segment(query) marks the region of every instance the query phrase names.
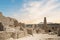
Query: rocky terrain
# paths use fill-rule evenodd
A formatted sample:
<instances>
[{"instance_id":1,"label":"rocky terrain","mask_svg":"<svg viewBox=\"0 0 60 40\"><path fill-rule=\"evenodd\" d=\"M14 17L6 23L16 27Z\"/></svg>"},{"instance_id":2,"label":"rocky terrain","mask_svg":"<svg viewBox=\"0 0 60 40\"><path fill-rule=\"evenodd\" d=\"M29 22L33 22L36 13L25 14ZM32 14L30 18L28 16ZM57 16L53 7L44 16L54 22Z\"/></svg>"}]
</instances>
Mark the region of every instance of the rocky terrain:
<instances>
[{"instance_id":1,"label":"rocky terrain","mask_svg":"<svg viewBox=\"0 0 60 40\"><path fill-rule=\"evenodd\" d=\"M60 37L60 29L58 28L60 28L60 24L52 24L54 25L50 24L48 25L53 27L48 27L46 20L46 16L44 19L44 24L40 25L42 24L37 25L39 24L27 24L19 22L15 19L13 18L3 16L2 12L0 12L0 40L59 40L60 39L59 35ZM54 27L54 26L58 26L58 27Z\"/></svg>"}]
</instances>

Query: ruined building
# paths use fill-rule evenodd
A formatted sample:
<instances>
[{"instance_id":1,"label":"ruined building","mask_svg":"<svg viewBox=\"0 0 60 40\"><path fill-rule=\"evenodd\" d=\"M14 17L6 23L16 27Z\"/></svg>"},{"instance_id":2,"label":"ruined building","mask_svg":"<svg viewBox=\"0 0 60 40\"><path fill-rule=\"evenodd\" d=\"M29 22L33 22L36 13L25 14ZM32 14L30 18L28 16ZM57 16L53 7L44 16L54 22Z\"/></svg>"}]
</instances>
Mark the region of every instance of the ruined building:
<instances>
[{"instance_id":1,"label":"ruined building","mask_svg":"<svg viewBox=\"0 0 60 40\"><path fill-rule=\"evenodd\" d=\"M0 12L0 37L1 39L0 40L5 40L6 38L10 38L10 37L14 38L18 38L23 37L25 36L25 32L26 32L24 28L26 26L22 23L19 23L16 19L8 17L3 16L2 12ZM22 29L22 30L21 31L21 29Z\"/></svg>"},{"instance_id":2,"label":"ruined building","mask_svg":"<svg viewBox=\"0 0 60 40\"><path fill-rule=\"evenodd\" d=\"M60 24L56 23L47 23L46 17L44 17L44 22L41 24L25 24L29 26L25 26L33 29L33 33L34 33L34 29L36 33L48 33L53 32L53 34L60 34L60 32L58 32L60 29ZM34 25L34 26L33 27L33 25Z\"/></svg>"},{"instance_id":3,"label":"ruined building","mask_svg":"<svg viewBox=\"0 0 60 40\"><path fill-rule=\"evenodd\" d=\"M13 37L11 38L18 38L23 37L29 35L33 35L35 33L48 33L48 34L52 32L54 33L52 34L58 34L60 37L60 24L56 23L48 23L46 17L44 17L44 21L41 25L40 23L38 24L30 24L20 23L22 22L19 23L16 19L8 17L3 16L2 12L0 12L0 40L5 40L5 39Z\"/></svg>"},{"instance_id":4,"label":"ruined building","mask_svg":"<svg viewBox=\"0 0 60 40\"><path fill-rule=\"evenodd\" d=\"M4 27L2 23L0 23L0 31L4 31Z\"/></svg>"}]
</instances>

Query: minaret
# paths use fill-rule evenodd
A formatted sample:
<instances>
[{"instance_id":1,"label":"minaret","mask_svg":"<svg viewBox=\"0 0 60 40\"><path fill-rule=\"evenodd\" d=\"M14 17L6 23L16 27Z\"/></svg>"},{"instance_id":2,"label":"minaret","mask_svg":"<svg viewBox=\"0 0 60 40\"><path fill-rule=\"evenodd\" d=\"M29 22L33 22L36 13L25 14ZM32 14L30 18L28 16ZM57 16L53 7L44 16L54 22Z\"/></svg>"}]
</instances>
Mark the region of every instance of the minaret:
<instances>
[{"instance_id":1,"label":"minaret","mask_svg":"<svg viewBox=\"0 0 60 40\"><path fill-rule=\"evenodd\" d=\"M47 24L46 17L44 17L44 30L47 31Z\"/></svg>"}]
</instances>

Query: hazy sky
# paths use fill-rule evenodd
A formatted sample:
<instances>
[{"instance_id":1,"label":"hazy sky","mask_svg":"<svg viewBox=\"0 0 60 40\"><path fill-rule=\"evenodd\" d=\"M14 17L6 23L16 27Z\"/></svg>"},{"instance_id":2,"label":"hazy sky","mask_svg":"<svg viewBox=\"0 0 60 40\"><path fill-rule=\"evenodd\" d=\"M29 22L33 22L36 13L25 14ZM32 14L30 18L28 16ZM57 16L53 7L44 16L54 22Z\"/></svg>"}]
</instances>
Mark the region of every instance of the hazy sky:
<instances>
[{"instance_id":1,"label":"hazy sky","mask_svg":"<svg viewBox=\"0 0 60 40\"><path fill-rule=\"evenodd\" d=\"M39 23L44 20L42 19L45 17L47 17L47 21L49 22L53 22L56 23L54 22L60 23L60 0L0 0L0 11L4 13L3 14L6 16L9 16L17 19L18 21L26 23Z\"/></svg>"}]
</instances>

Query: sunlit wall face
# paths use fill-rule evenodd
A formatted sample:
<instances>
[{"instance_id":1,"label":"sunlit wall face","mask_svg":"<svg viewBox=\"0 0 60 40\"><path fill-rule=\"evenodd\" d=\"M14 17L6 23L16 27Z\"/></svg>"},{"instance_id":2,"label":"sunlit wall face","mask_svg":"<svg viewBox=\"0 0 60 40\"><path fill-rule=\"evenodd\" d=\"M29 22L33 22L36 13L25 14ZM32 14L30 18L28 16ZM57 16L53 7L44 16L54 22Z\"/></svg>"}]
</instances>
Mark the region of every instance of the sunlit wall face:
<instances>
[{"instance_id":1,"label":"sunlit wall face","mask_svg":"<svg viewBox=\"0 0 60 40\"><path fill-rule=\"evenodd\" d=\"M16 0L11 0L12 4L14 4L14 6L12 8L10 7L10 10L12 10L12 11L8 11L8 13L13 13L11 15L8 16L16 18L19 22L24 22L24 23L34 23L35 24L35 23L39 23L43 21L44 17L47 17L47 20L48 22L54 22L54 23L56 22L56 23L60 23L60 0L23 0L21 1L21 0L17 0L17 1ZM14 9L14 10L11 9ZM17 4L17 3L19 3ZM12 12L12 11L14 11ZM18 5L19 4L19 5ZM8 8L9 9L9 8Z\"/></svg>"}]
</instances>

